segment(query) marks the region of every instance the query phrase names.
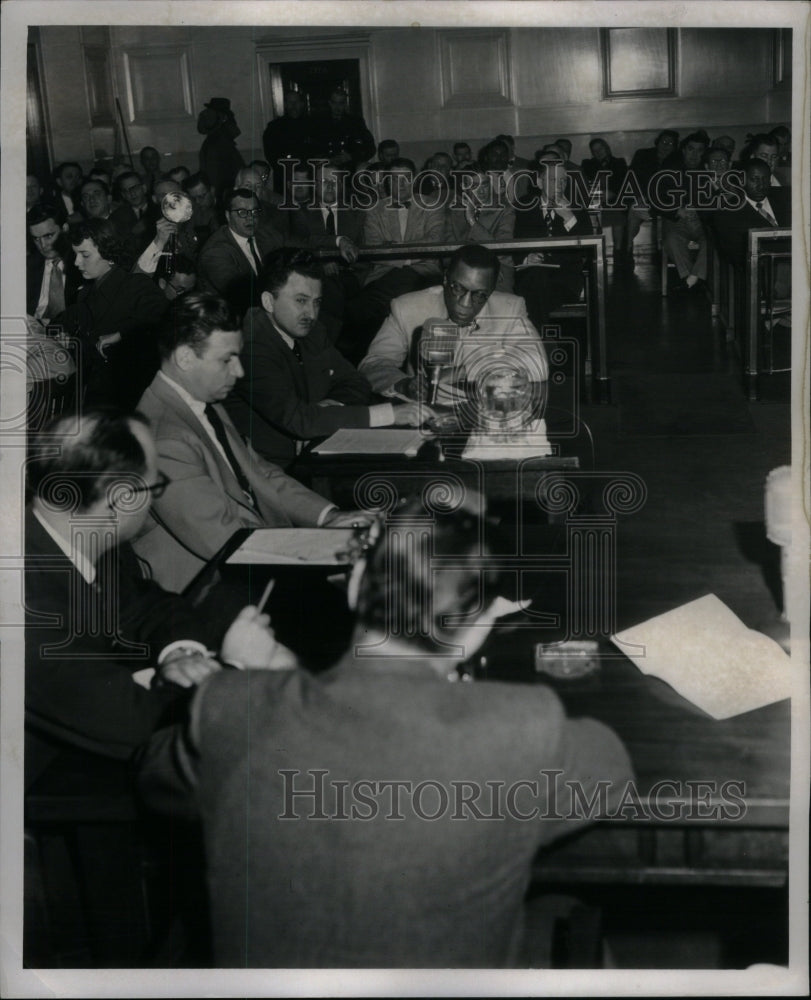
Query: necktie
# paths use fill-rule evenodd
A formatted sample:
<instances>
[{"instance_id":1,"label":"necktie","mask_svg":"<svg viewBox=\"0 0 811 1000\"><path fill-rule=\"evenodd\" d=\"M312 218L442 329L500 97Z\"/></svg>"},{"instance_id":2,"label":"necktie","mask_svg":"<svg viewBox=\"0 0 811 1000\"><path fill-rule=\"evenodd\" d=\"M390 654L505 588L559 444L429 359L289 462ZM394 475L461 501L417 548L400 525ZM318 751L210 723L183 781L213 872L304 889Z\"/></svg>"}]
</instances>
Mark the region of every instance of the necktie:
<instances>
[{"instance_id":1,"label":"necktie","mask_svg":"<svg viewBox=\"0 0 811 1000\"><path fill-rule=\"evenodd\" d=\"M768 220L771 225L776 226L777 222L773 215L764 207L764 201L756 202L756 208L759 213Z\"/></svg>"},{"instance_id":2,"label":"necktie","mask_svg":"<svg viewBox=\"0 0 811 1000\"><path fill-rule=\"evenodd\" d=\"M334 210L330 206L327 210L326 227L326 231L328 235L336 235L337 231Z\"/></svg>"},{"instance_id":3,"label":"necktie","mask_svg":"<svg viewBox=\"0 0 811 1000\"><path fill-rule=\"evenodd\" d=\"M303 363L303 359L300 345L297 340L293 340L292 351L298 363L301 364Z\"/></svg>"},{"instance_id":4,"label":"necktie","mask_svg":"<svg viewBox=\"0 0 811 1000\"><path fill-rule=\"evenodd\" d=\"M257 506L253 490L231 447L222 419L212 404L207 404L205 408L205 415L213 429L218 440L224 452L242 491L253 507Z\"/></svg>"},{"instance_id":5,"label":"necktie","mask_svg":"<svg viewBox=\"0 0 811 1000\"><path fill-rule=\"evenodd\" d=\"M64 292L63 277L59 265L59 261L54 260L50 262L51 270L48 289L48 300L46 314L49 319L53 319L65 311L65 296Z\"/></svg>"},{"instance_id":6,"label":"necktie","mask_svg":"<svg viewBox=\"0 0 811 1000\"><path fill-rule=\"evenodd\" d=\"M248 244L254 261L254 269L257 275L261 274L262 268L262 260L258 253L254 238L250 237L248 240Z\"/></svg>"},{"instance_id":7,"label":"necktie","mask_svg":"<svg viewBox=\"0 0 811 1000\"><path fill-rule=\"evenodd\" d=\"M548 206L544 212L544 219L547 232L550 236L554 219L554 213Z\"/></svg>"}]
</instances>

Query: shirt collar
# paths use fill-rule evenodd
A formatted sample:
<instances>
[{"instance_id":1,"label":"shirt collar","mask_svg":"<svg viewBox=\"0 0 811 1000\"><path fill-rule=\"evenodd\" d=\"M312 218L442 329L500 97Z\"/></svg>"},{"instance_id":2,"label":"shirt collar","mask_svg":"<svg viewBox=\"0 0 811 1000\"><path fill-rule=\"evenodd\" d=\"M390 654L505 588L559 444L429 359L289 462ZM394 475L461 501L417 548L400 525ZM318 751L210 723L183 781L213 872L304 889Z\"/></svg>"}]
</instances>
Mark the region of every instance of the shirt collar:
<instances>
[{"instance_id":1,"label":"shirt collar","mask_svg":"<svg viewBox=\"0 0 811 1000\"><path fill-rule=\"evenodd\" d=\"M774 216L774 212L770 204L768 197L765 197L757 201L746 196L746 200L757 212L757 205L760 204L761 208L769 211L772 216Z\"/></svg>"},{"instance_id":2,"label":"shirt collar","mask_svg":"<svg viewBox=\"0 0 811 1000\"><path fill-rule=\"evenodd\" d=\"M251 252L248 238L237 233L229 227L230 234L244 252L249 253Z\"/></svg>"},{"instance_id":3,"label":"shirt collar","mask_svg":"<svg viewBox=\"0 0 811 1000\"><path fill-rule=\"evenodd\" d=\"M163 370L159 370L158 374L165 382L169 384L180 397L197 416L204 416L206 405L205 403L195 398L182 386L165 374Z\"/></svg>"},{"instance_id":4,"label":"shirt collar","mask_svg":"<svg viewBox=\"0 0 811 1000\"><path fill-rule=\"evenodd\" d=\"M38 521L49 536L72 563L88 584L94 584L96 577L96 568L90 560L59 533L41 514L35 506L31 508L33 515Z\"/></svg>"}]
</instances>

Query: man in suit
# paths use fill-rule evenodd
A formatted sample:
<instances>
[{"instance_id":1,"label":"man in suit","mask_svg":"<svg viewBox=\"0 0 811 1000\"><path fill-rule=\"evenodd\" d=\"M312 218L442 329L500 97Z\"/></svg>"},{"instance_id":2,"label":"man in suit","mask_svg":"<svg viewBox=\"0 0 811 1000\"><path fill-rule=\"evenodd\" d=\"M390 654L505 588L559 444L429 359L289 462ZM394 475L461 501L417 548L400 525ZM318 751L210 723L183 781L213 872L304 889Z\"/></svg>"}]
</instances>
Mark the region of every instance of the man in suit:
<instances>
[{"instance_id":1,"label":"man in suit","mask_svg":"<svg viewBox=\"0 0 811 1000\"><path fill-rule=\"evenodd\" d=\"M154 227L149 217L149 201L144 183L139 174L134 171L125 171L116 179L116 190L120 204L111 213L110 220L122 238L131 240L135 254L140 255L149 243L154 233Z\"/></svg>"},{"instance_id":2,"label":"man in suit","mask_svg":"<svg viewBox=\"0 0 811 1000\"><path fill-rule=\"evenodd\" d=\"M568 179L561 153L548 149L540 154L535 182L516 211L515 239L549 236L576 236L593 234L588 212L571 204L566 194ZM577 250L545 250L516 257L516 292L524 297L528 314L534 325L539 328L548 322L549 314L566 301L577 301L583 292L583 257Z\"/></svg>"},{"instance_id":3,"label":"man in suit","mask_svg":"<svg viewBox=\"0 0 811 1000\"><path fill-rule=\"evenodd\" d=\"M290 465L306 440L328 435L340 428L391 426L419 426L432 412L419 404L393 405L387 402L374 405L371 385L332 345L318 317L322 283L321 272L308 251L282 250L271 260L261 280L261 308L250 309L243 324L244 343L240 359L246 376L238 381L225 404L237 427L262 457L283 467Z\"/></svg>"},{"instance_id":4,"label":"man in suit","mask_svg":"<svg viewBox=\"0 0 811 1000\"><path fill-rule=\"evenodd\" d=\"M745 201L736 209L721 206L710 215L710 223L716 235L720 251L730 260L736 268L743 269L746 263L748 231L755 228L791 228L790 189L771 186L771 171L768 163L753 157L744 164L744 187ZM778 261L775 276L775 298L788 298L791 293L791 274L790 261Z\"/></svg>"},{"instance_id":5,"label":"man in suit","mask_svg":"<svg viewBox=\"0 0 811 1000\"><path fill-rule=\"evenodd\" d=\"M159 729L180 718L189 688L220 666L208 649L221 648L221 660L259 667L270 665L274 644L265 619L247 608L230 624L237 607L222 591L206 606L197 610L182 598L145 579L129 543L147 517L152 500L164 490L167 481L158 470L157 451L145 417L120 411L88 411L81 417L61 418L49 428L60 449L37 453L27 467L33 500L26 512L25 565L26 609L26 785L30 785L42 770L68 747L126 761Z\"/></svg>"},{"instance_id":6,"label":"man in suit","mask_svg":"<svg viewBox=\"0 0 811 1000\"><path fill-rule=\"evenodd\" d=\"M490 553L483 517L466 509L432 517L427 546L410 546L396 524L424 524L424 509L418 501L399 514L354 572L348 589L358 615L351 648L320 682L300 670L215 677L197 695L174 777L142 772L142 789L148 801L201 818L206 846L214 964L221 967L470 968L537 967L552 930L540 942L532 932L532 903L524 904L537 850L601 817L617 814L633 773L628 755L615 732L591 718L568 718L555 692L542 685L459 683L459 661L474 655L499 618L522 607L499 596L496 575L478 567ZM431 562L434 556L455 562L452 570Z\"/></svg>"},{"instance_id":7,"label":"man in suit","mask_svg":"<svg viewBox=\"0 0 811 1000\"><path fill-rule=\"evenodd\" d=\"M601 138L593 138L588 145L593 157L584 159L581 164L581 172L592 190L596 184L599 189L599 197L601 208L601 224L604 230L608 225L612 229L614 267L628 267L625 253L627 216L626 210L623 206L613 207L626 176L628 168L625 158L614 157L607 142Z\"/></svg>"},{"instance_id":8,"label":"man in suit","mask_svg":"<svg viewBox=\"0 0 811 1000\"><path fill-rule=\"evenodd\" d=\"M56 187L63 204L65 213L70 221L78 221L80 217L79 213L80 203L80 190L83 178L83 173L80 164L72 161L67 161L59 164L54 170L53 176Z\"/></svg>"},{"instance_id":9,"label":"man in suit","mask_svg":"<svg viewBox=\"0 0 811 1000\"><path fill-rule=\"evenodd\" d=\"M675 151L678 141L678 132L667 129L660 132L654 141L654 146L639 148L634 152L629 169L637 181L637 185L646 196L645 205L633 205L628 208L624 249L626 265L630 271L634 268L633 243L640 230L642 223L650 218L650 212L647 206L647 192L653 176L661 169L665 160Z\"/></svg>"},{"instance_id":10,"label":"man in suit","mask_svg":"<svg viewBox=\"0 0 811 1000\"><path fill-rule=\"evenodd\" d=\"M336 87L331 92L328 99L328 111L321 115L315 115L310 119L309 154L310 158L326 158L334 165L353 172L361 162L369 160L375 151L375 142L362 117L348 114L347 110L349 101L348 94L340 87Z\"/></svg>"},{"instance_id":11,"label":"man in suit","mask_svg":"<svg viewBox=\"0 0 811 1000\"><path fill-rule=\"evenodd\" d=\"M26 313L46 324L64 311L66 307L75 301L80 278L72 263L68 239L56 219L61 213L57 206L41 203L33 207L27 214L26 221L29 236L36 250L28 254L26 264Z\"/></svg>"},{"instance_id":12,"label":"man in suit","mask_svg":"<svg viewBox=\"0 0 811 1000\"><path fill-rule=\"evenodd\" d=\"M244 373L240 361L242 337L236 316L225 301L212 294L184 295L159 338L162 366L137 407L153 422L161 469L171 481L164 495L157 499L145 530L135 542L134 549L151 567L153 578L168 590L181 592L240 527L346 526L365 518L357 512L341 513L335 506L286 475L245 444L221 403Z\"/></svg>"},{"instance_id":13,"label":"man in suit","mask_svg":"<svg viewBox=\"0 0 811 1000\"><path fill-rule=\"evenodd\" d=\"M330 165L325 165L318 171L316 189L318 193L315 204L299 206L298 210L286 213L289 217L290 242L315 249L339 249L342 260L326 262L323 267L321 321L332 344L338 340L343 323L346 303L359 294L362 279L367 269L356 264L358 246L363 240L363 214L345 203L341 189L342 171Z\"/></svg>"},{"instance_id":14,"label":"man in suit","mask_svg":"<svg viewBox=\"0 0 811 1000\"><path fill-rule=\"evenodd\" d=\"M222 199L224 192L233 187L237 171L244 165L244 160L234 144L241 132L230 104L230 99L217 97L208 102L198 116L197 127L199 133L206 136L201 146L199 154L199 170L207 176L216 193L218 199Z\"/></svg>"},{"instance_id":15,"label":"man in suit","mask_svg":"<svg viewBox=\"0 0 811 1000\"><path fill-rule=\"evenodd\" d=\"M256 195L248 189L237 188L226 193L224 203L226 222L210 238L200 252L198 262L199 283L202 290L214 292L225 297L241 316L255 303L256 281L267 254L283 245L283 236L270 225L260 225L262 210Z\"/></svg>"},{"instance_id":16,"label":"man in suit","mask_svg":"<svg viewBox=\"0 0 811 1000\"><path fill-rule=\"evenodd\" d=\"M280 163L286 160L306 161L310 153L310 123L305 116L306 103L302 94L294 90L289 90L284 93L284 114L268 123L263 134L263 148L265 156L273 171L273 186L277 193L284 193L284 173Z\"/></svg>"},{"instance_id":17,"label":"man in suit","mask_svg":"<svg viewBox=\"0 0 811 1000\"><path fill-rule=\"evenodd\" d=\"M361 293L346 306L344 330L341 340L341 349L354 363L362 357L375 333L387 315L392 298L426 287L436 281L442 273L439 258L422 259L396 259L373 265L365 277ZM365 214L363 243L370 247L404 243L429 243L440 244L446 239L447 215L444 205L426 209L413 195L415 165L410 159L402 158L394 161L384 179L384 196Z\"/></svg>"},{"instance_id":18,"label":"man in suit","mask_svg":"<svg viewBox=\"0 0 811 1000\"><path fill-rule=\"evenodd\" d=\"M656 199L652 206L652 213L662 217L663 249L676 266L681 281L674 291L687 292L701 289L706 279L708 254L706 233L698 209L693 200L696 174L701 169L709 142L706 132L700 131L686 135L676 151L663 162L664 175L655 187Z\"/></svg>"},{"instance_id":19,"label":"man in suit","mask_svg":"<svg viewBox=\"0 0 811 1000\"><path fill-rule=\"evenodd\" d=\"M401 296L392 302L390 312L358 368L378 393L398 392L414 399L425 399L428 387L417 363L418 346L422 337L431 335L428 321L433 320L446 332L449 326L456 339L454 363L441 380L437 402L453 403L457 396L451 384L470 371L468 367L487 359L497 349L507 348L521 352L531 381L542 382L548 378L548 363L538 332L529 320L523 299L511 294L495 292L500 265L497 256L491 251L477 244L464 244L452 254L442 285Z\"/></svg>"}]
</instances>

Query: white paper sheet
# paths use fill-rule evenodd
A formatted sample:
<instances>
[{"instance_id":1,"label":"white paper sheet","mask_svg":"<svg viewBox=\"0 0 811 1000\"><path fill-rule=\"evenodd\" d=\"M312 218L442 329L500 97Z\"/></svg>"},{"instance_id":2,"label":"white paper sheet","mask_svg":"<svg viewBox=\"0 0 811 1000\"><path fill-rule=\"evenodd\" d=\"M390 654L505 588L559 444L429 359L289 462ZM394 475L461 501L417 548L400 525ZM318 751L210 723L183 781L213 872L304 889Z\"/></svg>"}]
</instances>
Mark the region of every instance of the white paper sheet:
<instances>
[{"instance_id":1,"label":"white paper sheet","mask_svg":"<svg viewBox=\"0 0 811 1000\"><path fill-rule=\"evenodd\" d=\"M324 455L359 454L388 454L414 456L427 438L426 434L418 429L392 429L386 428L376 429L352 429L344 428L337 431L313 449L314 453Z\"/></svg>"},{"instance_id":2,"label":"white paper sheet","mask_svg":"<svg viewBox=\"0 0 811 1000\"><path fill-rule=\"evenodd\" d=\"M714 593L702 597L610 637L633 661L642 672L658 677L670 684L677 692L716 719L725 719L789 697L792 683L790 658L774 640L749 628ZM629 653L629 645L644 646L644 653Z\"/></svg>"},{"instance_id":3,"label":"white paper sheet","mask_svg":"<svg viewBox=\"0 0 811 1000\"><path fill-rule=\"evenodd\" d=\"M345 553L354 532L352 528L328 528L257 528L227 560L227 564L249 564L340 565L348 561L337 557L337 553Z\"/></svg>"}]
</instances>

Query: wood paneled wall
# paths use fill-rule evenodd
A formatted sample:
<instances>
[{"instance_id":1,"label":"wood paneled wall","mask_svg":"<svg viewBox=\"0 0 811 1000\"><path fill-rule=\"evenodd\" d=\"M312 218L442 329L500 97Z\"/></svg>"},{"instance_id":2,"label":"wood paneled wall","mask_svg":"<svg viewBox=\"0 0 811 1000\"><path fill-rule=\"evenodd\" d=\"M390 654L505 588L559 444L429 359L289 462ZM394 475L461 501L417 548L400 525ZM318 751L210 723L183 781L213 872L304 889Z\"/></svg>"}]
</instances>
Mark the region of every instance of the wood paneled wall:
<instances>
[{"instance_id":1,"label":"wood paneled wall","mask_svg":"<svg viewBox=\"0 0 811 1000\"><path fill-rule=\"evenodd\" d=\"M665 126L687 131L702 126L712 134L730 133L741 146L746 132L766 124L790 121L790 81L774 82L774 30L681 28L677 33L675 96L604 98L600 28L495 28L479 29L351 29L353 42L365 48L368 70L367 123L377 139L397 138L403 152L421 163L430 153L463 138L475 149L500 131L516 135L518 153L529 156L544 142L566 135L574 142L574 160L588 155L588 139L597 133L607 138L616 154L629 156ZM166 165L182 162L194 168L202 138L196 131L197 113L214 95L230 98L243 134L237 143L247 159L261 154L261 134L271 114L264 77L274 54L319 38L318 58L328 58L330 39L338 43L347 33L339 29L215 27L43 27L39 33L54 160L77 159L87 167L100 150L113 153L113 129L90 110L97 86L88 84L84 46L91 46L97 61L100 44L109 46L111 82L121 102L133 152L150 143L166 154Z\"/></svg>"}]
</instances>

